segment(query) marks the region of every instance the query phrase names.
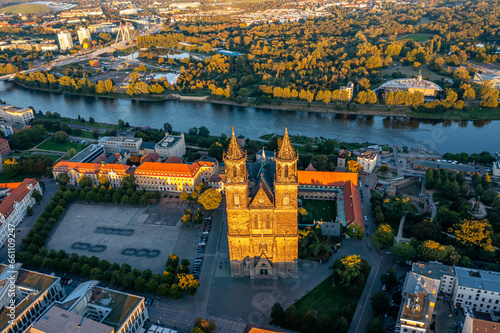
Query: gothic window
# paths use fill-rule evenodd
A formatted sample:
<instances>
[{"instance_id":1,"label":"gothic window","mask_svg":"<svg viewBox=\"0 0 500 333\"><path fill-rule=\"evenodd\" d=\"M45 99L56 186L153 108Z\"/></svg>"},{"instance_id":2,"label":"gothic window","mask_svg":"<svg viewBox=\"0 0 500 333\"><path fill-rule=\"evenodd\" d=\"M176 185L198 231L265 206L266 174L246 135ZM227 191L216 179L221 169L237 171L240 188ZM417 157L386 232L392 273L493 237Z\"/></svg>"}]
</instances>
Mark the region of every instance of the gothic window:
<instances>
[{"instance_id":1,"label":"gothic window","mask_svg":"<svg viewBox=\"0 0 500 333\"><path fill-rule=\"evenodd\" d=\"M235 194L234 197L234 205L235 207L239 207L240 205L239 194Z\"/></svg>"},{"instance_id":2,"label":"gothic window","mask_svg":"<svg viewBox=\"0 0 500 333\"><path fill-rule=\"evenodd\" d=\"M259 226L258 215L254 215L254 229L259 229Z\"/></svg>"},{"instance_id":3,"label":"gothic window","mask_svg":"<svg viewBox=\"0 0 500 333\"><path fill-rule=\"evenodd\" d=\"M237 169L237 167L235 166L233 166L233 177L236 178L238 174Z\"/></svg>"},{"instance_id":4,"label":"gothic window","mask_svg":"<svg viewBox=\"0 0 500 333\"><path fill-rule=\"evenodd\" d=\"M289 194L285 193L287 194L284 194L283 199L283 204L284 206L288 206L290 203L290 201Z\"/></svg>"},{"instance_id":5,"label":"gothic window","mask_svg":"<svg viewBox=\"0 0 500 333\"><path fill-rule=\"evenodd\" d=\"M260 270L260 275L268 275L268 269L266 264L262 264Z\"/></svg>"},{"instance_id":6,"label":"gothic window","mask_svg":"<svg viewBox=\"0 0 500 333\"><path fill-rule=\"evenodd\" d=\"M267 243L264 242L259 244L259 248L261 253L266 253L267 251Z\"/></svg>"},{"instance_id":7,"label":"gothic window","mask_svg":"<svg viewBox=\"0 0 500 333\"><path fill-rule=\"evenodd\" d=\"M266 229L270 229L271 227L270 214L266 214L265 217L266 215Z\"/></svg>"},{"instance_id":8,"label":"gothic window","mask_svg":"<svg viewBox=\"0 0 500 333\"><path fill-rule=\"evenodd\" d=\"M285 168L285 179L289 178L288 177L288 165L286 165Z\"/></svg>"}]
</instances>

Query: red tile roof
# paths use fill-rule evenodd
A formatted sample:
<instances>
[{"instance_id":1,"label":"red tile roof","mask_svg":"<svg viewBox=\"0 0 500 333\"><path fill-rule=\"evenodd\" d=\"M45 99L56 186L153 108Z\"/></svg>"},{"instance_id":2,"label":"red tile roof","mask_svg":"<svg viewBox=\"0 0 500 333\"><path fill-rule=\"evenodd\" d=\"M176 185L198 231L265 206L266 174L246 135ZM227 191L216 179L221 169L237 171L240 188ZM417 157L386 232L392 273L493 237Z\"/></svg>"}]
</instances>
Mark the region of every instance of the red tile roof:
<instances>
[{"instance_id":1,"label":"red tile roof","mask_svg":"<svg viewBox=\"0 0 500 333\"><path fill-rule=\"evenodd\" d=\"M181 164L183 163L182 159L176 156L171 156L164 162L167 163L174 163Z\"/></svg>"},{"instance_id":2,"label":"red tile roof","mask_svg":"<svg viewBox=\"0 0 500 333\"><path fill-rule=\"evenodd\" d=\"M166 163L145 162L135 169L135 175L154 175L165 176L184 177L193 178L201 167L196 163L188 164Z\"/></svg>"},{"instance_id":3,"label":"red tile roof","mask_svg":"<svg viewBox=\"0 0 500 333\"><path fill-rule=\"evenodd\" d=\"M310 171L298 171L298 180L299 184L305 184L318 185L331 186L335 185L339 186L343 186L347 182L351 182L357 186L358 184L358 173L338 172Z\"/></svg>"},{"instance_id":4,"label":"red tile roof","mask_svg":"<svg viewBox=\"0 0 500 333\"><path fill-rule=\"evenodd\" d=\"M0 184L0 188L7 188L11 189L8 196L1 202L0 207L0 214L8 216L14 211L14 203L22 201L25 196L29 194L30 190L27 185L37 186L36 185L38 182L34 179L27 178L23 182L19 183L10 183Z\"/></svg>"},{"instance_id":5,"label":"red tile roof","mask_svg":"<svg viewBox=\"0 0 500 333\"><path fill-rule=\"evenodd\" d=\"M83 163L67 161L59 161L53 168L54 171L59 172L66 172L70 170L75 169L80 172L89 173L98 173L100 166L100 164L94 163Z\"/></svg>"},{"instance_id":6,"label":"red tile roof","mask_svg":"<svg viewBox=\"0 0 500 333\"><path fill-rule=\"evenodd\" d=\"M344 208L346 220L346 226L349 227L352 223L356 224L364 229L364 222L361 208L361 204L359 194L358 187L351 182L349 182L343 186L344 198Z\"/></svg>"},{"instance_id":7,"label":"red tile roof","mask_svg":"<svg viewBox=\"0 0 500 333\"><path fill-rule=\"evenodd\" d=\"M206 166L210 167L214 166L214 163L209 161L203 161L199 160L201 161L196 162L201 166L207 167Z\"/></svg>"},{"instance_id":8,"label":"red tile roof","mask_svg":"<svg viewBox=\"0 0 500 333\"><path fill-rule=\"evenodd\" d=\"M118 174L125 174L130 168L130 166L128 165L116 164L106 164L102 166L101 165L100 172L104 173L108 173L112 171L116 172Z\"/></svg>"},{"instance_id":9,"label":"red tile roof","mask_svg":"<svg viewBox=\"0 0 500 333\"><path fill-rule=\"evenodd\" d=\"M155 162L160 159L160 155L157 153L148 153L140 159L140 163L151 162ZM182 164L182 161L181 162Z\"/></svg>"}]
</instances>

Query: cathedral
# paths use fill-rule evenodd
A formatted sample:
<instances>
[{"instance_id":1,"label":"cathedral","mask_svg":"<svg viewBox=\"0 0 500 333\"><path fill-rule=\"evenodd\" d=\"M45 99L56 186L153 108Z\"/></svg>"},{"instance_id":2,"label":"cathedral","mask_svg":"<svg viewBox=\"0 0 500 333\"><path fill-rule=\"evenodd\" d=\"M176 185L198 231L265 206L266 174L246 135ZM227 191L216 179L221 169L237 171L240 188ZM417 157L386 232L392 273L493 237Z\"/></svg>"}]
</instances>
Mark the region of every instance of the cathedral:
<instances>
[{"instance_id":1,"label":"cathedral","mask_svg":"<svg viewBox=\"0 0 500 333\"><path fill-rule=\"evenodd\" d=\"M232 135L228 149L224 154L226 178L225 188L226 196L228 228L228 237L231 271L232 277L269 278L298 278L298 222L297 218L298 178L297 169L298 153L293 149L286 129L278 154L275 153L274 162L270 162L265 158L259 163L247 163L247 154L238 143L233 128Z\"/></svg>"}]
</instances>

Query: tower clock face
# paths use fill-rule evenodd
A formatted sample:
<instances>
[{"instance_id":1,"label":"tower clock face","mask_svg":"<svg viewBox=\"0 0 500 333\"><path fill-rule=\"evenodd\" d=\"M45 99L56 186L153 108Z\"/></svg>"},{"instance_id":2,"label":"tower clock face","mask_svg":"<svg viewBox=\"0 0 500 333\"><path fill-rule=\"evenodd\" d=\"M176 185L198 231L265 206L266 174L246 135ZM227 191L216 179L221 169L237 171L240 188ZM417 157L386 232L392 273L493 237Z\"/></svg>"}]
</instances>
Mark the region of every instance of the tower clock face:
<instances>
[{"instance_id":1,"label":"tower clock face","mask_svg":"<svg viewBox=\"0 0 500 333\"><path fill-rule=\"evenodd\" d=\"M264 203L264 199L262 198L260 198L259 201L260 204Z\"/></svg>"}]
</instances>

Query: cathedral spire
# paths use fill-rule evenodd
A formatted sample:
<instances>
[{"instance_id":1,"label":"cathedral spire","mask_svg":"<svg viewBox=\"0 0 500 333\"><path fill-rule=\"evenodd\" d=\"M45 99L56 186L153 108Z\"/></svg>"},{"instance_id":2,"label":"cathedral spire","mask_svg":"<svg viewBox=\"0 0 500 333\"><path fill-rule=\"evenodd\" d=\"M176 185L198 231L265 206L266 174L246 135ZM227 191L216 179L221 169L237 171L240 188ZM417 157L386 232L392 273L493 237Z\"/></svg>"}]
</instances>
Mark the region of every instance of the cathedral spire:
<instances>
[{"instance_id":1,"label":"cathedral spire","mask_svg":"<svg viewBox=\"0 0 500 333\"><path fill-rule=\"evenodd\" d=\"M231 127L232 131L232 135L230 141L228 149L225 155L225 159L239 160L240 159L246 156L238 142L234 132L235 126Z\"/></svg>"},{"instance_id":2,"label":"cathedral spire","mask_svg":"<svg viewBox=\"0 0 500 333\"><path fill-rule=\"evenodd\" d=\"M285 129L285 133L283 137L282 143L278 153L278 158L282 160L292 160L296 158L296 153L292 145L291 144L287 129L286 127Z\"/></svg>"}]
</instances>

